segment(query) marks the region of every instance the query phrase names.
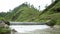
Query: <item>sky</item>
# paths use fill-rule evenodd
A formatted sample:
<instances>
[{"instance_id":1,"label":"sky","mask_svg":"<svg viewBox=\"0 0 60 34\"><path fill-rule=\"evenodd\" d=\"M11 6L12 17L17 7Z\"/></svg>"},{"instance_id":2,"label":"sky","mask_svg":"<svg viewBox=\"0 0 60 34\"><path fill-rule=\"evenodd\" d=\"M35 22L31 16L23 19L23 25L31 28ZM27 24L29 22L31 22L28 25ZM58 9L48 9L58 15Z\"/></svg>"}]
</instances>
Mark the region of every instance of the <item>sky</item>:
<instances>
[{"instance_id":1,"label":"sky","mask_svg":"<svg viewBox=\"0 0 60 34\"><path fill-rule=\"evenodd\" d=\"M32 6L33 4L35 8L36 6L37 10L39 5L40 6L40 10L43 10L45 6L46 5L50 5L51 4L51 0L0 0L0 12L5 12L9 11L9 9L13 10L14 8L20 5L25 2L27 2L31 4Z\"/></svg>"}]
</instances>

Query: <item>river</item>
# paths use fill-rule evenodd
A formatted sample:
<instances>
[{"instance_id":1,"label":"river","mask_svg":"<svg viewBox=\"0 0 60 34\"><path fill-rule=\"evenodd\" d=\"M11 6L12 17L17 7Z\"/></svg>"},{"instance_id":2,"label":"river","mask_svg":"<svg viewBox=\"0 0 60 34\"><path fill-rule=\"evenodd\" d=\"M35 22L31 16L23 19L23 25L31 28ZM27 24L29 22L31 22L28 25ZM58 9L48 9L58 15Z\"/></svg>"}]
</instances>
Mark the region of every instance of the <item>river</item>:
<instances>
[{"instance_id":1,"label":"river","mask_svg":"<svg viewBox=\"0 0 60 34\"><path fill-rule=\"evenodd\" d=\"M60 32L60 28L59 30L60 26L59 28L57 27L55 27L59 29L55 29L56 28L53 29L46 25L12 25L8 26L12 29L15 29L17 31L13 33L13 32L10 34L59 34Z\"/></svg>"}]
</instances>

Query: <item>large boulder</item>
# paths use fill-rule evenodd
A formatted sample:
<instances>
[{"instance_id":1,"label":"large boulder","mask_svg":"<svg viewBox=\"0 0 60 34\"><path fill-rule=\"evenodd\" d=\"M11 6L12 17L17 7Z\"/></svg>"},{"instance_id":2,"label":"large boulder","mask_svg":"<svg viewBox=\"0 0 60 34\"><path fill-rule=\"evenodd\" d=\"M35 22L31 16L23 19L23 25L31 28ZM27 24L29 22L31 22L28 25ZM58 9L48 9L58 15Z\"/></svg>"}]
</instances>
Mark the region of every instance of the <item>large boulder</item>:
<instances>
[{"instance_id":1,"label":"large boulder","mask_svg":"<svg viewBox=\"0 0 60 34\"><path fill-rule=\"evenodd\" d=\"M0 27L4 28L8 28L9 24L10 25L8 21L2 20L0 20Z\"/></svg>"}]
</instances>

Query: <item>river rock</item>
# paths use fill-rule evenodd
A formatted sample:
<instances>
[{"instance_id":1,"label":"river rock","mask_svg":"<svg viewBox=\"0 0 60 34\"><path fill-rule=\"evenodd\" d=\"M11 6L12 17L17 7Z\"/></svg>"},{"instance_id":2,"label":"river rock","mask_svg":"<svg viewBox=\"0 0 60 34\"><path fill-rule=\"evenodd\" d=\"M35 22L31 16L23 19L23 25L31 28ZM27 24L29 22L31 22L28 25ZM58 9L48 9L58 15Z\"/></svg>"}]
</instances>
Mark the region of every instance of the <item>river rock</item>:
<instances>
[{"instance_id":1,"label":"river rock","mask_svg":"<svg viewBox=\"0 0 60 34\"><path fill-rule=\"evenodd\" d=\"M9 22L1 20L0 21L0 27L4 28L8 28L8 24L5 24Z\"/></svg>"}]
</instances>

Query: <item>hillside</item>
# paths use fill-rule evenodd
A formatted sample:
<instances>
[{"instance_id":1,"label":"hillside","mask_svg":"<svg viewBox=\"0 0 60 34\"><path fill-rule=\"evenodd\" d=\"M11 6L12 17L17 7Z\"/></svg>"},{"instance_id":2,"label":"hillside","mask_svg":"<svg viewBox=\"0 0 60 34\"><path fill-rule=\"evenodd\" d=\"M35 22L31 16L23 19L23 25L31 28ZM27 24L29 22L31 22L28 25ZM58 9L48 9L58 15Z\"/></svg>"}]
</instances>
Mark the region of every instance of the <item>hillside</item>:
<instances>
[{"instance_id":1,"label":"hillside","mask_svg":"<svg viewBox=\"0 0 60 34\"><path fill-rule=\"evenodd\" d=\"M23 3L24 4L20 5L12 10L10 10L10 11L5 14L7 15L4 15L4 17L1 15L0 16L1 17L5 18L5 20L11 21L24 22L47 22L49 20L54 20L58 23L56 24L60 24L60 0L57 0L50 5L46 7L47 8L42 11L41 12L35 8L33 7L35 6Z\"/></svg>"},{"instance_id":2,"label":"hillside","mask_svg":"<svg viewBox=\"0 0 60 34\"><path fill-rule=\"evenodd\" d=\"M53 5L52 3L53 6L50 5L51 7L48 6L42 13L44 13L40 15L40 21L42 18L43 21L48 20L52 20L50 19L56 20L57 24L60 24L60 0L56 0L54 3L56 4ZM47 10L46 11L46 9L47 9Z\"/></svg>"},{"instance_id":3,"label":"hillside","mask_svg":"<svg viewBox=\"0 0 60 34\"><path fill-rule=\"evenodd\" d=\"M39 12L38 10L34 8L34 6L31 6L29 7L29 5L23 3L22 5L18 6L18 7L14 8L14 10L12 10L12 12L10 12L10 14L7 15L7 14L5 18L6 18L6 20L10 20L10 21L31 22L38 18L37 17L39 16L40 13ZM6 17L7 17L7 18Z\"/></svg>"}]
</instances>

